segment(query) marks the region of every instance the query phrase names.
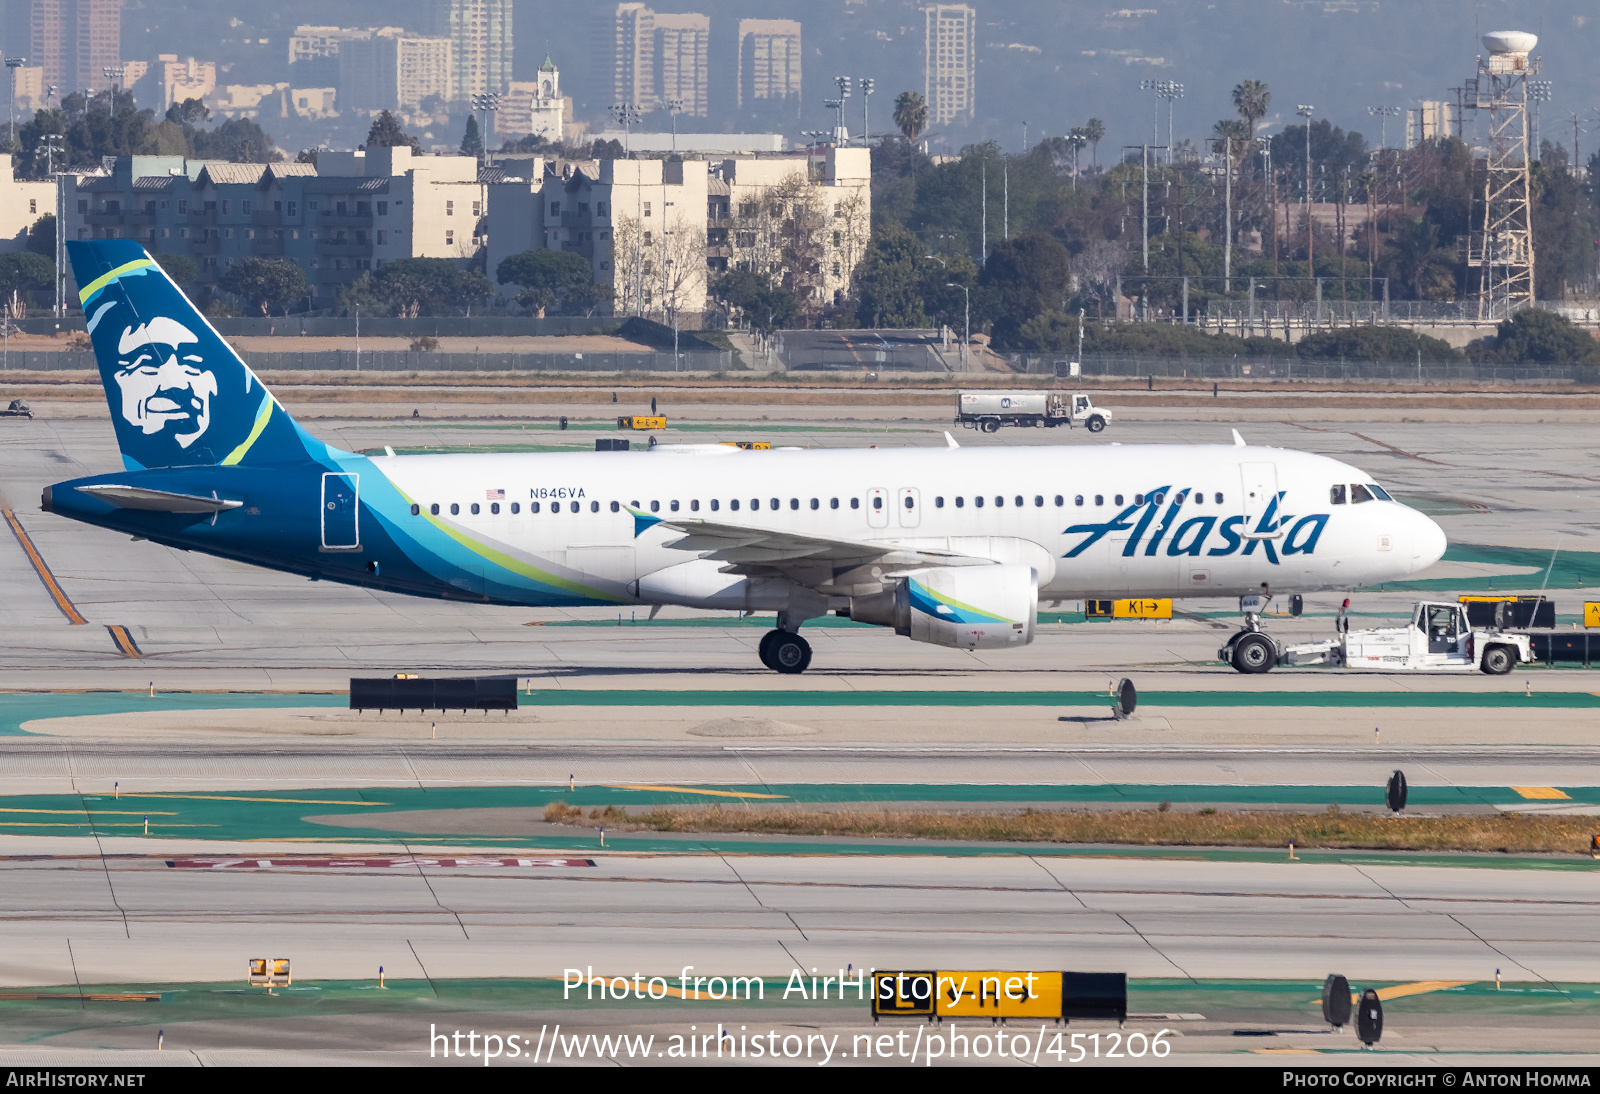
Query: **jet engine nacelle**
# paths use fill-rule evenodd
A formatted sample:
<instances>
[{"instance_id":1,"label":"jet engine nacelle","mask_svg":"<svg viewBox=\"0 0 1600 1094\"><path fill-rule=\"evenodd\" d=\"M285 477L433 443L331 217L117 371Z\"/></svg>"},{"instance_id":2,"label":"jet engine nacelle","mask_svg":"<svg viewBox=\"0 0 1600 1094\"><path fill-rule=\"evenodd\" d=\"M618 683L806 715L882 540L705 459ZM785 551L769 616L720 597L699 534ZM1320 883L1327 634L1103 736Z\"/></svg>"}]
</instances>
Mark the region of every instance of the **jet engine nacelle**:
<instances>
[{"instance_id":1,"label":"jet engine nacelle","mask_svg":"<svg viewBox=\"0 0 1600 1094\"><path fill-rule=\"evenodd\" d=\"M916 641L963 649L987 649L1026 645L1033 641L1038 597L1035 571L1027 566L1001 565L917 570L898 579L882 593L851 599L850 619L894 628L896 633Z\"/></svg>"}]
</instances>

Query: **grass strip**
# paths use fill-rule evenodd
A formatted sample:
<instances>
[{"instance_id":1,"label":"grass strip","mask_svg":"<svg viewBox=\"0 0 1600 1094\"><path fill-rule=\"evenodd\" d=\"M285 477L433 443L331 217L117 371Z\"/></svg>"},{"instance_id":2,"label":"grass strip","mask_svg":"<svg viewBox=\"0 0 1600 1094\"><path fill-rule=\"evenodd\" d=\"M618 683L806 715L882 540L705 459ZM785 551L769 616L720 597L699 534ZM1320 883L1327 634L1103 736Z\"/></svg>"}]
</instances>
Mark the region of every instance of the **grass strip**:
<instances>
[{"instance_id":1,"label":"grass strip","mask_svg":"<svg viewBox=\"0 0 1600 1094\"><path fill-rule=\"evenodd\" d=\"M1279 847L1427 851L1576 854L1586 852L1596 824L1594 818L1509 814L1434 817L1345 814L1333 807L1318 815L1203 809L1194 813L1171 811L1166 801L1157 809L1108 812L1027 809L1017 813L784 809L745 810L718 806L699 808L655 808L635 814L616 806L583 810L558 801L545 807L546 822L616 831L822 836L1186 846Z\"/></svg>"}]
</instances>

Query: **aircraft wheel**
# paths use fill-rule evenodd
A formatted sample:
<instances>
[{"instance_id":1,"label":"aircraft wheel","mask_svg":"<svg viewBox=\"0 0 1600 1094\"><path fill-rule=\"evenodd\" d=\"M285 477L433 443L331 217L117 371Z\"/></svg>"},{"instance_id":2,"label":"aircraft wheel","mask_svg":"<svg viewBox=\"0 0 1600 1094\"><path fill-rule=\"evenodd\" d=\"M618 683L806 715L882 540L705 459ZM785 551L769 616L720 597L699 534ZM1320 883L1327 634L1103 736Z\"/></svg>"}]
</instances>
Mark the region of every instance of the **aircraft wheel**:
<instances>
[{"instance_id":1,"label":"aircraft wheel","mask_svg":"<svg viewBox=\"0 0 1600 1094\"><path fill-rule=\"evenodd\" d=\"M1240 639L1234 646L1233 665L1239 672L1250 674L1258 674L1267 672L1276 664L1277 656L1276 650L1271 640L1261 634L1253 634Z\"/></svg>"},{"instance_id":2,"label":"aircraft wheel","mask_svg":"<svg viewBox=\"0 0 1600 1094\"><path fill-rule=\"evenodd\" d=\"M1104 417L1097 415L1092 415L1085 421L1086 428L1092 433L1098 433L1104 430L1106 423Z\"/></svg>"},{"instance_id":3,"label":"aircraft wheel","mask_svg":"<svg viewBox=\"0 0 1600 1094\"><path fill-rule=\"evenodd\" d=\"M1511 648L1503 645L1494 645L1487 648L1484 652L1480 666L1482 672L1492 675L1506 675L1510 673L1517 663L1517 659Z\"/></svg>"},{"instance_id":4,"label":"aircraft wheel","mask_svg":"<svg viewBox=\"0 0 1600 1094\"><path fill-rule=\"evenodd\" d=\"M812 656L812 650L809 644L797 634L779 631L775 632L768 653L770 667L783 674L800 674L809 666Z\"/></svg>"},{"instance_id":5,"label":"aircraft wheel","mask_svg":"<svg viewBox=\"0 0 1600 1094\"><path fill-rule=\"evenodd\" d=\"M771 651L774 641L785 633L775 629L764 634L758 646L758 656L764 666L770 669L777 670L777 666L771 658Z\"/></svg>"}]
</instances>

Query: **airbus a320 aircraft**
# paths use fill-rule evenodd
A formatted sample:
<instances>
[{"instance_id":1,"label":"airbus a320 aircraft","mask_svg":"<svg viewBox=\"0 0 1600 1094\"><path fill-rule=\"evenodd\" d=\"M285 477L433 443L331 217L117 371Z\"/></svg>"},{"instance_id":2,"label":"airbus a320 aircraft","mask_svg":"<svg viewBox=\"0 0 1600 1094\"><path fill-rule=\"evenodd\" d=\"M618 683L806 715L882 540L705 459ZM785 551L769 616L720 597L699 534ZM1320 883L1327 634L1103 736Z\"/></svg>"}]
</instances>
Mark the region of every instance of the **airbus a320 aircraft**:
<instances>
[{"instance_id":1,"label":"airbus a320 aircraft","mask_svg":"<svg viewBox=\"0 0 1600 1094\"><path fill-rule=\"evenodd\" d=\"M1447 541L1435 522L1394 500L1360 469L1323 456L1265 447L1156 445L948 448L747 451L720 445L665 445L634 453L412 455L371 457L332 448L303 431L140 245L131 241L67 242L126 470L59 483L43 490L43 510L161 543L318 578L421 596L526 606L637 605L777 612L777 626L759 644L762 663L781 673L802 673L812 658L800 626L831 611L924 642L964 649L1004 648L1032 642L1038 601L1069 598L1234 596L1255 592L1264 581L1280 592L1343 590L1405 577L1440 559Z\"/></svg>"}]
</instances>

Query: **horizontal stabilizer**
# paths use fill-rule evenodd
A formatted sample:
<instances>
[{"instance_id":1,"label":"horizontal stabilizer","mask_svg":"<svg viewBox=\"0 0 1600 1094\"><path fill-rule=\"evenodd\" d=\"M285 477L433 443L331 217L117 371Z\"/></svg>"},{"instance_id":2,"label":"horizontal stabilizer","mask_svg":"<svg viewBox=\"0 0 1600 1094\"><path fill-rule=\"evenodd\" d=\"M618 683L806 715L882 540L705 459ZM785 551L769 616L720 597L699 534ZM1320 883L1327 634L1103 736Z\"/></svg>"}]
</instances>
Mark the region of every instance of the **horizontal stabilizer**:
<instances>
[{"instance_id":1,"label":"horizontal stabilizer","mask_svg":"<svg viewBox=\"0 0 1600 1094\"><path fill-rule=\"evenodd\" d=\"M119 508L161 512L189 514L214 513L234 509L243 505L241 501L176 493L126 485L107 484L80 486L76 489Z\"/></svg>"}]
</instances>

